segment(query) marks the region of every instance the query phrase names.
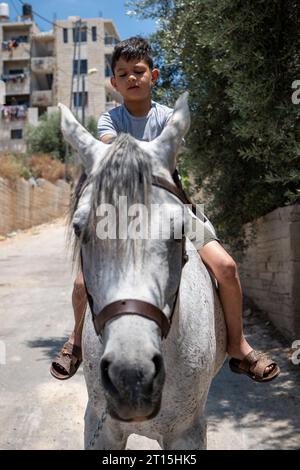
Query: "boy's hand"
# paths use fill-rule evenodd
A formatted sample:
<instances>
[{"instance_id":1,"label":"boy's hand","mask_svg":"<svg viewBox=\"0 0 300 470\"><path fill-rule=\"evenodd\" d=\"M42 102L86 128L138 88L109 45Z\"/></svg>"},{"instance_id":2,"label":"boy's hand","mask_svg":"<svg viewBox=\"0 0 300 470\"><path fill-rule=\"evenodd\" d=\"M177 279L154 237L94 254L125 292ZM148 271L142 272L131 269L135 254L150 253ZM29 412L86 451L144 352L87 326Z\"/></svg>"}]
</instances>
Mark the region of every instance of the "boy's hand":
<instances>
[{"instance_id":1,"label":"boy's hand","mask_svg":"<svg viewBox=\"0 0 300 470\"><path fill-rule=\"evenodd\" d=\"M108 144L112 143L112 142L116 137L117 136L106 134L108 135L105 135L99 139L102 142L106 144Z\"/></svg>"}]
</instances>

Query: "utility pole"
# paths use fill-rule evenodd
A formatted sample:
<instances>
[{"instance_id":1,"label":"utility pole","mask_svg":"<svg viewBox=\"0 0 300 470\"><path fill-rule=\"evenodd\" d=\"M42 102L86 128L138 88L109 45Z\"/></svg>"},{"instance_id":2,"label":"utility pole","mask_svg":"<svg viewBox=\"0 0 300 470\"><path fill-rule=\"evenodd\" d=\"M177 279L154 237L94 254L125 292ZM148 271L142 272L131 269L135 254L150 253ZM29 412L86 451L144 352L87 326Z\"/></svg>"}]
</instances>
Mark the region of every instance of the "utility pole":
<instances>
[{"instance_id":1,"label":"utility pole","mask_svg":"<svg viewBox=\"0 0 300 470\"><path fill-rule=\"evenodd\" d=\"M80 81L81 63L81 27L82 29L81 22L81 17L78 22L79 23L78 27L79 31L77 29L78 33L78 37L74 40L78 39L78 48L77 67L77 81L76 100L76 111L75 109L76 117L78 118L79 98Z\"/></svg>"},{"instance_id":2,"label":"utility pole","mask_svg":"<svg viewBox=\"0 0 300 470\"><path fill-rule=\"evenodd\" d=\"M73 106L73 99L74 81L74 75L75 77L74 70L74 66L76 58L77 47L77 43L76 39L78 36L78 27L77 20L74 24L75 28L74 29L74 43L73 54L72 69L71 84L70 103L70 110L72 110Z\"/></svg>"},{"instance_id":3,"label":"utility pole","mask_svg":"<svg viewBox=\"0 0 300 470\"><path fill-rule=\"evenodd\" d=\"M85 76L83 73L82 78L82 102L81 100L82 106L82 125L85 126Z\"/></svg>"},{"instance_id":4,"label":"utility pole","mask_svg":"<svg viewBox=\"0 0 300 470\"><path fill-rule=\"evenodd\" d=\"M73 58L71 66L72 73L71 76L71 83L70 96L69 107L72 112L73 105L73 101L74 79L74 66L76 58L77 46L77 40L79 33L78 27L78 23L77 20L74 24L74 32L73 41L74 45L73 52ZM69 158L70 151L70 147L68 143L66 141L65 149L64 170L64 175L65 181L67 178L67 166ZM78 95L76 98L76 102L77 104Z\"/></svg>"}]
</instances>

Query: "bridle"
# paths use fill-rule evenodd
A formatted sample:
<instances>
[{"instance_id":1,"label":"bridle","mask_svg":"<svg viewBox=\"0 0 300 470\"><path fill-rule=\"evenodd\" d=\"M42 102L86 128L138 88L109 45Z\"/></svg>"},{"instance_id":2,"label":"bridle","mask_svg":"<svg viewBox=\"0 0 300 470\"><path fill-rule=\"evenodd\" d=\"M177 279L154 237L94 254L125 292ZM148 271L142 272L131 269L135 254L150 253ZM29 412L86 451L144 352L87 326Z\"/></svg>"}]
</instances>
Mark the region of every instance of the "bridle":
<instances>
[{"instance_id":1,"label":"bridle","mask_svg":"<svg viewBox=\"0 0 300 470\"><path fill-rule=\"evenodd\" d=\"M95 314L93 304L94 304L93 299L88 290L84 279L85 286L89 305L92 315L95 330L98 336L101 335L106 323L111 320L121 315L130 315L135 314L149 319L155 321L161 330L162 337L166 338L170 329L172 319L176 306L179 292L180 282L177 289L170 319L157 307L149 302L133 299L122 299L111 303L105 306L99 313ZM169 192L178 198L182 203L192 205L193 211L195 213L195 207L182 188L181 185L178 186L159 176L152 175L152 185L163 189ZM181 240L182 250L182 261L181 272L188 259L185 247L185 238L184 233ZM82 251L81 252L81 257L82 271L83 273ZM91 181L86 181L85 187Z\"/></svg>"}]
</instances>

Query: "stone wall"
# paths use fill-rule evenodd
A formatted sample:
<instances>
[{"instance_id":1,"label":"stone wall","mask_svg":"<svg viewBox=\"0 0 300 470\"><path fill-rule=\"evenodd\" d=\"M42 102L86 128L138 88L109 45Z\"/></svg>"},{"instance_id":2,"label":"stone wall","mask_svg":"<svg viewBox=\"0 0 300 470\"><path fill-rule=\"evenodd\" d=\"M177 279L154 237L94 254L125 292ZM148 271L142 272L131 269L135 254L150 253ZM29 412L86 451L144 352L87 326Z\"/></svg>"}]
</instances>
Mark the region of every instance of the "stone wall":
<instances>
[{"instance_id":1,"label":"stone wall","mask_svg":"<svg viewBox=\"0 0 300 470\"><path fill-rule=\"evenodd\" d=\"M254 237L240 262L239 267L244 294L248 297L262 310L266 312L273 323L287 338L292 339L300 338L300 204L277 209L253 223L246 226L246 232L248 236L254 231Z\"/></svg>"},{"instance_id":2,"label":"stone wall","mask_svg":"<svg viewBox=\"0 0 300 470\"><path fill-rule=\"evenodd\" d=\"M0 234L4 235L12 231L20 229L24 229L50 221L55 218L66 215L68 210L70 198L70 186L62 180L60 180L53 184L45 180L40 179L35 182L25 181L24 179L20 179L14 182L11 182L0 177L0 210L1 214L0 221Z\"/></svg>"}]
</instances>

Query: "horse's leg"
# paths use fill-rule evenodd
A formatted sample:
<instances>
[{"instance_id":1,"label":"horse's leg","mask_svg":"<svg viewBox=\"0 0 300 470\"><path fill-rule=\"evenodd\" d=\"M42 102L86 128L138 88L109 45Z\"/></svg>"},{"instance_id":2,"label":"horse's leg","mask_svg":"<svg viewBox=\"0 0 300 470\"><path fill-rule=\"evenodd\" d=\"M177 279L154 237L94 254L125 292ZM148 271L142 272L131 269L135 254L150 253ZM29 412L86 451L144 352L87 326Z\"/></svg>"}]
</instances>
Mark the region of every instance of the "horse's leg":
<instances>
[{"instance_id":1,"label":"horse's leg","mask_svg":"<svg viewBox=\"0 0 300 470\"><path fill-rule=\"evenodd\" d=\"M176 433L176 429L169 435L164 436L163 441L163 450L205 450L207 446L206 429L206 421L205 417L201 414L196 417L189 427L183 430L181 430Z\"/></svg>"},{"instance_id":2,"label":"horse's leg","mask_svg":"<svg viewBox=\"0 0 300 470\"><path fill-rule=\"evenodd\" d=\"M125 449L128 436L124 434L117 422L113 422L107 415L105 409L99 418L96 414L94 409L90 403L88 403L85 415L85 450L123 450Z\"/></svg>"}]
</instances>

